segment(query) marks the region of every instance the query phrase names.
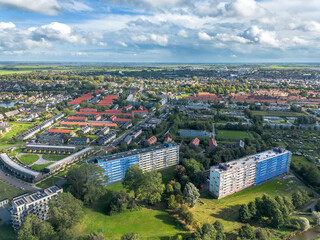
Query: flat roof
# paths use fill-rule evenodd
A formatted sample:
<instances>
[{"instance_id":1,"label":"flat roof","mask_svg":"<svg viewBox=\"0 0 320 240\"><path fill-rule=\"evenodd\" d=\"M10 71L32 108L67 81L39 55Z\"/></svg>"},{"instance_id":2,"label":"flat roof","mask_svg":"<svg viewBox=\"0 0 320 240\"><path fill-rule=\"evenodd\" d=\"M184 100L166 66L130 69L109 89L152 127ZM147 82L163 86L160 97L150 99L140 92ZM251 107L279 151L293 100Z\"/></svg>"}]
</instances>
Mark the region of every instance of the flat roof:
<instances>
[{"instance_id":1,"label":"flat roof","mask_svg":"<svg viewBox=\"0 0 320 240\"><path fill-rule=\"evenodd\" d=\"M164 144L150 147L141 149L135 149L130 151L118 153L110 155L107 155L101 158L104 162L121 158L129 157L132 156L147 152L149 152L163 149L175 146L177 146L179 145L175 143L171 143L169 144Z\"/></svg>"},{"instance_id":2,"label":"flat roof","mask_svg":"<svg viewBox=\"0 0 320 240\"><path fill-rule=\"evenodd\" d=\"M70 159L74 157L76 157L94 148L90 147L87 147L89 148L86 148L69 156L65 158L50 165L45 168L46 169L50 169L60 165L61 164L62 164Z\"/></svg>"},{"instance_id":3,"label":"flat roof","mask_svg":"<svg viewBox=\"0 0 320 240\"><path fill-rule=\"evenodd\" d=\"M256 162L261 162L269 158L271 158L275 156L284 154L290 152L282 148L282 152L275 151L273 148L272 150L268 150L263 152L251 155L235 160L225 163L222 164L223 166L224 164L227 169L228 167L232 168L241 166L245 164L250 164ZM222 168L220 168L221 163L220 165L213 166L210 168L215 168L215 170L221 172L226 170Z\"/></svg>"},{"instance_id":4,"label":"flat roof","mask_svg":"<svg viewBox=\"0 0 320 240\"><path fill-rule=\"evenodd\" d=\"M77 147L69 146L63 146L47 145L38 145L30 144L25 146L27 147L25 148L30 148L34 147L41 148L50 148L65 149L71 149L75 150L76 148Z\"/></svg>"},{"instance_id":5,"label":"flat roof","mask_svg":"<svg viewBox=\"0 0 320 240\"><path fill-rule=\"evenodd\" d=\"M30 169L22 166L13 161L6 153L4 153L0 155L1 160L8 165L14 169L16 169L16 170L32 176L36 177L41 174L41 173Z\"/></svg>"}]
</instances>

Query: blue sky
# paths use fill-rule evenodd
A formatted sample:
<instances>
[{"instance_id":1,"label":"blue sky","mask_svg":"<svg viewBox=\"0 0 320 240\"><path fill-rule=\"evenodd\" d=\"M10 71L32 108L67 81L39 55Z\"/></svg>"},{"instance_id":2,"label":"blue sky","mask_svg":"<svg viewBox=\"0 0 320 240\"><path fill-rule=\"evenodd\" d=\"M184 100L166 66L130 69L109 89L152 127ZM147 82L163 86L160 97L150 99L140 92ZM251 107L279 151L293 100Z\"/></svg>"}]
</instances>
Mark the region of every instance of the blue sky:
<instances>
[{"instance_id":1,"label":"blue sky","mask_svg":"<svg viewBox=\"0 0 320 240\"><path fill-rule=\"evenodd\" d=\"M0 0L0 61L70 61L93 62L203 62L211 63L230 62L320 62L320 5L318 0L215 0L32 0Z\"/></svg>"}]
</instances>

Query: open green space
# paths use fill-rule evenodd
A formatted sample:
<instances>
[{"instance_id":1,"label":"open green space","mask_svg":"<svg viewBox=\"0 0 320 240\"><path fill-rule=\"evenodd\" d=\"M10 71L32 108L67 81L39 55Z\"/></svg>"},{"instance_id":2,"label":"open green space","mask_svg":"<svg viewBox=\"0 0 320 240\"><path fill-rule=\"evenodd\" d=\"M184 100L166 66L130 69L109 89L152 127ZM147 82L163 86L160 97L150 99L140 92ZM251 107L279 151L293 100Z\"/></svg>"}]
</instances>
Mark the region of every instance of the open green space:
<instances>
[{"instance_id":1,"label":"open green space","mask_svg":"<svg viewBox=\"0 0 320 240\"><path fill-rule=\"evenodd\" d=\"M21 190L17 188L11 186L4 182L0 181L0 200L8 198L9 199L13 199L11 198L19 195L27 191Z\"/></svg>"},{"instance_id":2,"label":"open green space","mask_svg":"<svg viewBox=\"0 0 320 240\"><path fill-rule=\"evenodd\" d=\"M304 113L296 112L290 112L274 111L252 111L252 114L258 116L269 116L286 117L296 117L305 115Z\"/></svg>"},{"instance_id":3,"label":"open green space","mask_svg":"<svg viewBox=\"0 0 320 240\"><path fill-rule=\"evenodd\" d=\"M40 171L46 167L54 163L52 162L44 164L36 164L31 166L31 170L32 169L36 171Z\"/></svg>"},{"instance_id":4,"label":"open green space","mask_svg":"<svg viewBox=\"0 0 320 240\"><path fill-rule=\"evenodd\" d=\"M218 139L223 141L226 140L236 140L243 139L247 138L252 139L254 138L252 134L248 132L242 131L235 131L223 130L219 130L218 129L217 134Z\"/></svg>"},{"instance_id":5,"label":"open green space","mask_svg":"<svg viewBox=\"0 0 320 240\"><path fill-rule=\"evenodd\" d=\"M15 240L16 238L15 233L11 225L7 226L1 223L0 224L0 239L3 240Z\"/></svg>"},{"instance_id":6,"label":"open green space","mask_svg":"<svg viewBox=\"0 0 320 240\"><path fill-rule=\"evenodd\" d=\"M18 123L16 122L12 123L11 121L10 126L12 129L12 131L3 134L3 137L0 138L0 144L2 147L2 144L7 144L8 140L9 140L14 136L16 136L22 133L33 125L32 123ZM19 144L18 142L17 144Z\"/></svg>"},{"instance_id":7,"label":"open green space","mask_svg":"<svg viewBox=\"0 0 320 240\"><path fill-rule=\"evenodd\" d=\"M44 154L43 156L42 154L42 158L47 160L50 161L58 161L66 157L65 155L52 155Z\"/></svg>"},{"instance_id":8,"label":"open green space","mask_svg":"<svg viewBox=\"0 0 320 240\"><path fill-rule=\"evenodd\" d=\"M20 161L26 165L30 165L37 161L38 159L39 161L39 156L34 154L24 154L20 156L19 159Z\"/></svg>"},{"instance_id":9,"label":"open green space","mask_svg":"<svg viewBox=\"0 0 320 240\"><path fill-rule=\"evenodd\" d=\"M303 166L314 166L314 163L313 163L309 161L303 156L297 156L293 155L291 161L291 163L295 165L296 167L301 168Z\"/></svg>"},{"instance_id":10,"label":"open green space","mask_svg":"<svg viewBox=\"0 0 320 240\"><path fill-rule=\"evenodd\" d=\"M264 194L274 197L278 195L286 196L290 197L292 193L300 189L309 190L294 178L282 179L280 176L279 178L268 181L257 186L253 186L231 195L221 199L214 199L207 190L201 193L200 199L205 203L203 204L197 204L195 208L191 210L194 214L196 219L197 219L202 223L211 223L219 219L223 224L226 231L231 231L238 228L242 225L238 220L238 211L241 204L246 204L253 200L257 197L261 197Z\"/></svg>"},{"instance_id":11,"label":"open green space","mask_svg":"<svg viewBox=\"0 0 320 240\"><path fill-rule=\"evenodd\" d=\"M60 180L62 179L58 177L51 177L37 184L36 186L42 188L46 188L51 186L55 184Z\"/></svg>"},{"instance_id":12,"label":"open green space","mask_svg":"<svg viewBox=\"0 0 320 240\"><path fill-rule=\"evenodd\" d=\"M84 207L84 216L80 223L73 228L73 231L76 236L82 236L88 234L93 231L100 232L103 227L103 233L106 239L119 239L124 234L130 232L137 232L145 239L169 239L169 237L175 236L180 233L186 233L180 229L178 229L176 220L166 212L163 206L152 207L144 206L139 210L136 211L123 213L111 216L107 216L105 206L108 199L113 191L118 191L123 190L122 183L116 183L107 187L108 193L98 202L91 208Z\"/></svg>"}]
</instances>

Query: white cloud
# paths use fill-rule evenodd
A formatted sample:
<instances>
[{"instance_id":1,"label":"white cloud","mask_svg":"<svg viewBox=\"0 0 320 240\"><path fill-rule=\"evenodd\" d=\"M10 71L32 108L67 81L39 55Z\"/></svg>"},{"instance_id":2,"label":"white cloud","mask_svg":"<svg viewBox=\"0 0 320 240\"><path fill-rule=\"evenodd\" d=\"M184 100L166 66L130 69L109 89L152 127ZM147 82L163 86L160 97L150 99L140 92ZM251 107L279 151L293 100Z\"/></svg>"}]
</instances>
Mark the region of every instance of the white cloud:
<instances>
[{"instance_id":1,"label":"white cloud","mask_svg":"<svg viewBox=\"0 0 320 240\"><path fill-rule=\"evenodd\" d=\"M14 24L11 22L0 22L0 30L8 29L11 28L15 28L15 24Z\"/></svg>"},{"instance_id":2,"label":"white cloud","mask_svg":"<svg viewBox=\"0 0 320 240\"><path fill-rule=\"evenodd\" d=\"M87 40L82 36L73 32L72 33L71 27L66 24L55 22L52 23L36 28L37 27L29 28L29 31L32 33L33 39L37 40L41 39L45 39L51 41L59 41L64 42L75 43L86 44Z\"/></svg>"},{"instance_id":3,"label":"white cloud","mask_svg":"<svg viewBox=\"0 0 320 240\"><path fill-rule=\"evenodd\" d=\"M60 2L61 6L65 9L71 12L78 12L89 11L93 11L93 8L81 2L73 0L64 0Z\"/></svg>"},{"instance_id":4,"label":"white cloud","mask_svg":"<svg viewBox=\"0 0 320 240\"><path fill-rule=\"evenodd\" d=\"M213 37L212 37L205 32L199 32L198 34L198 38L201 40L205 41L209 41L213 39Z\"/></svg>"},{"instance_id":5,"label":"white cloud","mask_svg":"<svg viewBox=\"0 0 320 240\"><path fill-rule=\"evenodd\" d=\"M186 38L188 37L188 33L183 29L178 32L178 36L185 38Z\"/></svg>"},{"instance_id":6,"label":"white cloud","mask_svg":"<svg viewBox=\"0 0 320 240\"><path fill-rule=\"evenodd\" d=\"M0 0L0 7L5 7L5 8L22 10L26 11L35 12L48 15L56 15L62 11L62 9L58 2L55 0Z\"/></svg>"},{"instance_id":7,"label":"white cloud","mask_svg":"<svg viewBox=\"0 0 320 240\"><path fill-rule=\"evenodd\" d=\"M168 42L168 37L167 35L163 35L151 34L150 37L150 39L156 43L161 46L167 46Z\"/></svg>"},{"instance_id":8,"label":"white cloud","mask_svg":"<svg viewBox=\"0 0 320 240\"><path fill-rule=\"evenodd\" d=\"M241 37L251 41L251 42L258 43L265 46L278 47L280 47L280 43L278 39L276 37L276 33L272 31L269 31L261 29L257 26L252 26L243 33Z\"/></svg>"},{"instance_id":9,"label":"white cloud","mask_svg":"<svg viewBox=\"0 0 320 240\"><path fill-rule=\"evenodd\" d=\"M128 46L125 42L121 41L118 41L117 43L122 46L124 47L128 47Z\"/></svg>"},{"instance_id":10,"label":"white cloud","mask_svg":"<svg viewBox=\"0 0 320 240\"><path fill-rule=\"evenodd\" d=\"M191 0L105 0L108 2L112 2L118 4L127 4L142 7L147 8L145 7L162 8L166 8L174 6L180 6L184 5L189 4L193 1Z\"/></svg>"},{"instance_id":11,"label":"white cloud","mask_svg":"<svg viewBox=\"0 0 320 240\"><path fill-rule=\"evenodd\" d=\"M239 36L231 35L224 33L218 33L214 38L223 42L231 42L244 43L248 43L249 41L249 40L243 37Z\"/></svg>"}]
</instances>

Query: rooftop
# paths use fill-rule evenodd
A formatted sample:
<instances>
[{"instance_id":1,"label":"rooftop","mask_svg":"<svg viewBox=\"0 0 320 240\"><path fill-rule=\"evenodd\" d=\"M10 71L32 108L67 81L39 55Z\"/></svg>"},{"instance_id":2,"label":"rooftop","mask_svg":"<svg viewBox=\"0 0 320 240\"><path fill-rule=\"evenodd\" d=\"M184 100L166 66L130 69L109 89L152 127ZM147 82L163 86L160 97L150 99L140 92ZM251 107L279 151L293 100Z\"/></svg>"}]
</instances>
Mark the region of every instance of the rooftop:
<instances>
[{"instance_id":1,"label":"rooftop","mask_svg":"<svg viewBox=\"0 0 320 240\"><path fill-rule=\"evenodd\" d=\"M266 151L252 155L247 156L233 161L211 167L212 169L213 167L216 171L221 172L229 170L233 168L239 167L245 164L250 164L256 162L260 162L272 157L282 154L288 153L288 151L284 149L278 148L274 148L274 149Z\"/></svg>"},{"instance_id":2,"label":"rooftop","mask_svg":"<svg viewBox=\"0 0 320 240\"><path fill-rule=\"evenodd\" d=\"M121 158L129 157L143 153L148 152L159 150L175 146L177 146L177 144L173 143L165 143L165 144L141 149L137 149L125 152L118 153L111 155L104 156L101 160L105 162L108 161Z\"/></svg>"}]
</instances>

